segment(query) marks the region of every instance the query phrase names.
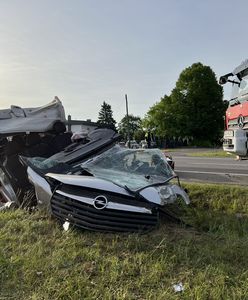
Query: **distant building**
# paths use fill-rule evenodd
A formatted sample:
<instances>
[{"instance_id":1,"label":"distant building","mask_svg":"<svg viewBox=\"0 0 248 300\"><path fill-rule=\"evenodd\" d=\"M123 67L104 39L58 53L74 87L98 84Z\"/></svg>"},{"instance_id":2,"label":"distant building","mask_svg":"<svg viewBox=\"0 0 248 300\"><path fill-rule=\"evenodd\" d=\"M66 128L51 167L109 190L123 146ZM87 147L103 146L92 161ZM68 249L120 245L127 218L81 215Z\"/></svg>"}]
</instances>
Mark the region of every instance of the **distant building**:
<instances>
[{"instance_id":1,"label":"distant building","mask_svg":"<svg viewBox=\"0 0 248 300\"><path fill-rule=\"evenodd\" d=\"M68 131L75 132L85 131L90 132L96 128L98 127L98 124L96 122L92 122L91 119L87 119L86 121L80 120L72 120L71 115L68 115L68 119L66 122L66 126Z\"/></svg>"}]
</instances>

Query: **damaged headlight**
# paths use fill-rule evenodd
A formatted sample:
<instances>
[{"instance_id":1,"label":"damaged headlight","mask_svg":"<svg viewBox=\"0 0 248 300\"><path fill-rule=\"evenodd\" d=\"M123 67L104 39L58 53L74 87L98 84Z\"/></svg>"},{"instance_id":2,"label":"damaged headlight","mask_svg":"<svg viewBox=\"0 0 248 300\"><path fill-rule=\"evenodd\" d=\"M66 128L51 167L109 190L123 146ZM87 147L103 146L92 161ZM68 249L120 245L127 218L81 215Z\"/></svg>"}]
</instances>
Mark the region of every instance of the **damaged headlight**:
<instances>
[{"instance_id":1,"label":"damaged headlight","mask_svg":"<svg viewBox=\"0 0 248 300\"><path fill-rule=\"evenodd\" d=\"M170 204L175 202L178 197L182 197L185 203L187 204L191 203L187 194L182 188L177 185L163 185L165 186L160 186L156 187L156 189L158 192L161 199L161 205Z\"/></svg>"},{"instance_id":2,"label":"damaged headlight","mask_svg":"<svg viewBox=\"0 0 248 300\"><path fill-rule=\"evenodd\" d=\"M176 198L177 200L177 196L174 192L171 186L167 185L169 186L160 186L156 188L160 196L161 200L161 204L163 205L175 202Z\"/></svg>"}]
</instances>

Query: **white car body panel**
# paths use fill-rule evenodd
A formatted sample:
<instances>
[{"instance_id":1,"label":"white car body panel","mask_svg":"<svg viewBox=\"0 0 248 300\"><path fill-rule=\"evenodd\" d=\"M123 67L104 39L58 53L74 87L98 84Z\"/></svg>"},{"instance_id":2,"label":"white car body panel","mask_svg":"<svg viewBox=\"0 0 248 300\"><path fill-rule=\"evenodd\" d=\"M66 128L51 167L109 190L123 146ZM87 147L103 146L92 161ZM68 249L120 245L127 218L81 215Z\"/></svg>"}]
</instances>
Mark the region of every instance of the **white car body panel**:
<instances>
[{"instance_id":1,"label":"white car body panel","mask_svg":"<svg viewBox=\"0 0 248 300\"><path fill-rule=\"evenodd\" d=\"M26 132L26 133L33 132L45 132L52 129L55 122L59 121L64 122L66 121L64 109L62 103L56 96L53 101L46 105L40 107L34 108L22 108L17 106L13 106L9 109L0 110L0 134L6 135L9 134L21 133Z\"/></svg>"}]
</instances>

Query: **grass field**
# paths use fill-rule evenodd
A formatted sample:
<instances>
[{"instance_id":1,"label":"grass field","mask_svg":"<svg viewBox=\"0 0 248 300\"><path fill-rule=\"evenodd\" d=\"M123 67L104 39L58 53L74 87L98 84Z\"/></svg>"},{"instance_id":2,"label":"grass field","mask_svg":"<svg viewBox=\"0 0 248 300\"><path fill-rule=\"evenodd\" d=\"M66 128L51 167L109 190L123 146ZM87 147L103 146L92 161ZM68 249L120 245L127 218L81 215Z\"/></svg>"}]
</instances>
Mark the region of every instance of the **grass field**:
<instances>
[{"instance_id":1,"label":"grass field","mask_svg":"<svg viewBox=\"0 0 248 300\"><path fill-rule=\"evenodd\" d=\"M201 149L202 150L197 150L197 148L193 149L181 148L183 149L178 148L175 148L171 149L164 149L163 151L166 153L171 153L173 156L173 152L182 152L184 155L194 157L208 157L231 158L235 158L236 156L236 155L232 153L226 152L220 149L211 149L207 150Z\"/></svg>"},{"instance_id":2,"label":"grass field","mask_svg":"<svg viewBox=\"0 0 248 300\"><path fill-rule=\"evenodd\" d=\"M228 157L235 158L236 156L235 154L229 153L222 150L211 150L213 151L208 151L192 152L187 154L188 156L203 157L225 157L223 158Z\"/></svg>"},{"instance_id":3,"label":"grass field","mask_svg":"<svg viewBox=\"0 0 248 300\"><path fill-rule=\"evenodd\" d=\"M185 213L185 219L191 226L179 225L163 222L159 228L147 234L105 234L74 230L63 231L57 222L38 212L31 214L19 210L0 213L0 299L131 299L248 299L248 188L195 184L184 184L189 190L192 203ZM184 285L184 291L176 294L172 285L180 282Z\"/></svg>"}]
</instances>

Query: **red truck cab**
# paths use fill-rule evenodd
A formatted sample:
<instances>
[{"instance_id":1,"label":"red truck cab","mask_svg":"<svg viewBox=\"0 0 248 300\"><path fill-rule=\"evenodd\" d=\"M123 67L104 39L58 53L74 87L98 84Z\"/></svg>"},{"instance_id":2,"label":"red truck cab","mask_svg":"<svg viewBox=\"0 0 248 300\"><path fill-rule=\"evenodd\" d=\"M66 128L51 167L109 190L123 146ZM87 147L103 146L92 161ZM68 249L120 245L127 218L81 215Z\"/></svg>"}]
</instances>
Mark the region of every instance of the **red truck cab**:
<instances>
[{"instance_id":1,"label":"red truck cab","mask_svg":"<svg viewBox=\"0 0 248 300\"><path fill-rule=\"evenodd\" d=\"M233 72L220 77L219 83L223 85L228 82L232 83L232 95L229 101L229 106L226 112L225 121L225 128L223 142L223 147L224 151L231 152L236 154L240 156L248 156L248 59L239 65Z\"/></svg>"}]
</instances>

